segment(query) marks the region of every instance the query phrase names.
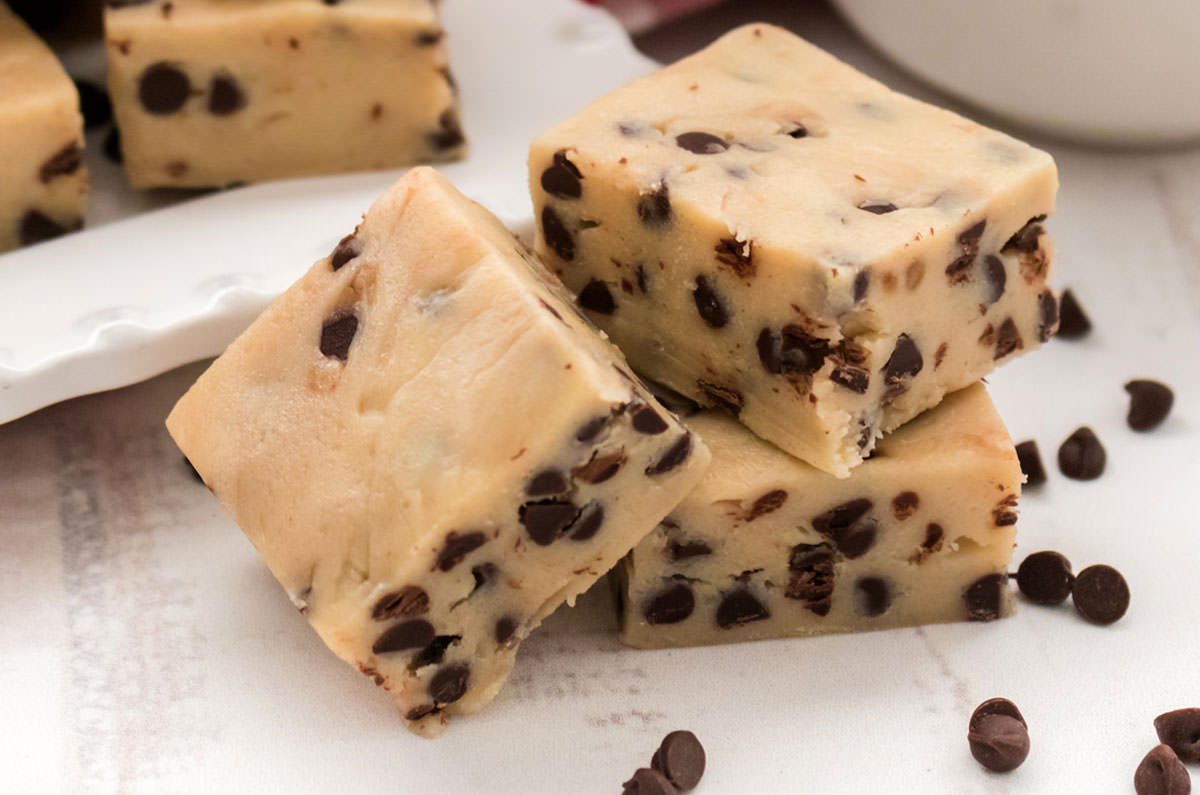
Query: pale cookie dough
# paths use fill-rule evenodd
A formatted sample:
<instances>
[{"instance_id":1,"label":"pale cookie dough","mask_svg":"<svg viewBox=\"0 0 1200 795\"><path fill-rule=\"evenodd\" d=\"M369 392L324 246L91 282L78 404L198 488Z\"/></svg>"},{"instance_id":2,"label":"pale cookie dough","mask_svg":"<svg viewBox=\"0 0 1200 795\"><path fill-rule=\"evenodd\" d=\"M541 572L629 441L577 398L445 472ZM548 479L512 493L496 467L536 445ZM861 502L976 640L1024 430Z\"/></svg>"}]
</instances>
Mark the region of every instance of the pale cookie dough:
<instances>
[{"instance_id":1,"label":"pale cookie dough","mask_svg":"<svg viewBox=\"0 0 1200 795\"><path fill-rule=\"evenodd\" d=\"M76 89L50 49L5 6L0 2L0 252L52 238L81 227L87 203L88 187L87 171L82 162L84 144L83 127Z\"/></svg>"},{"instance_id":2,"label":"pale cookie dough","mask_svg":"<svg viewBox=\"0 0 1200 795\"><path fill-rule=\"evenodd\" d=\"M782 29L758 23L737 29L699 53L614 91L538 137L531 146L528 168L539 229L537 250L579 296L579 303L625 352L634 368L706 405L724 407L761 436L822 470L845 477L880 436L988 373L1000 361L1035 348L1053 333L1058 315L1054 296L1045 286L1051 251L1040 221L1053 210L1058 177L1050 155L966 119L891 91Z\"/></svg>"},{"instance_id":3,"label":"pale cookie dough","mask_svg":"<svg viewBox=\"0 0 1200 795\"><path fill-rule=\"evenodd\" d=\"M946 397L942 404L881 439L874 454L846 479L837 479L782 453L719 412L707 411L685 418L689 425L708 445L714 460L699 487L626 557L615 573L622 605L621 640L632 646L646 648L707 644L867 630L965 620L989 621L1013 612L1006 574L1013 550L1021 473L1013 445L983 386L975 385Z\"/></svg>"},{"instance_id":4,"label":"pale cookie dough","mask_svg":"<svg viewBox=\"0 0 1200 795\"><path fill-rule=\"evenodd\" d=\"M152 2L125 0L110 2L105 14L110 90L119 127L127 172L133 186L217 186L295 176L388 168L420 162L454 159L466 154L454 85L448 67L444 33L432 0L190 0Z\"/></svg>"},{"instance_id":5,"label":"pale cookie dough","mask_svg":"<svg viewBox=\"0 0 1200 795\"><path fill-rule=\"evenodd\" d=\"M622 356L576 313L565 290L496 219L429 168L417 168L376 201L357 230L275 302L207 371L177 405L166 422L170 432L213 492L225 503L290 597L333 651L390 691L414 732L436 736L452 714L475 712L494 697L511 669L519 642L557 606L585 590L657 524L698 481L710 458L706 448L629 375Z\"/></svg>"}]
</instances>

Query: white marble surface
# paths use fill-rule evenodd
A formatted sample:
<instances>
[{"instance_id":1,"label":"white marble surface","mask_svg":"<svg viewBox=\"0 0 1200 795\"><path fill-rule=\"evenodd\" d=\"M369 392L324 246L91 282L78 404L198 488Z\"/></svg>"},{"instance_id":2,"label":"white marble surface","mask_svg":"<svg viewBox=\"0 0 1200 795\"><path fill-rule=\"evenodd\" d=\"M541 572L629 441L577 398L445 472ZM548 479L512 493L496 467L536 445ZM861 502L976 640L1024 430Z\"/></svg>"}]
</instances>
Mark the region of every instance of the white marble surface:
<instances>
[{"instance_id":1,"label":"white marble surface","mask_svg":"<svg viewBox=\"0 0 1200 795\"><path fill-rule=\"evenodd\" d=\"M988 381L1015 438L1037 438L1051 473L1050 484L1023 497L1017 557L1042 548L1062 549L1078 567L1105 561L1124 571L1134 595L1128 616L1109 629L1084 624L1069 608L1023 607L1015 618L987 625L961 624L862 635L661 652L628 651L615 642L607 594L593 591L573 610L560 610L522 649L513 678L492 707L431 743L404 732L383 694L325 650L208 492L192 480L161 425L166 412L203 366L191 365L136 386L61 404L0 427L0 705L0 790L13 793L89 792L614 792L670 729L691 728L709 748L709 771L696 793L794 792L1131 793L1133 769L1155 740L1150 720L1165 709L1200 705L1200 531L1200 228L1200 150L1120 153L1036 141L1056 155L1061 171L1060 209L1049 225L1058 247L1055 284L1073 287L1096 322L1096 333L1081 342L1058 341L1003 368ZM821 6L743 0L642 39L650 52L668 59L699 46L736 21L777 19L885 81L918 95L932 95L865 49ZM1024 766L1010 775L987 774L966 753L966 719L975 703L999 694L1016 700L1030 724L1033 751ZM1176 412L1163 427L1148 435L1124 428L1125 379L1159 377L1177 388ZM1097 482L1075 483L1053 471L1053 450L1076 426L1092 424L1109 450L1109 471Z\"/></svg>"}]
</instances>

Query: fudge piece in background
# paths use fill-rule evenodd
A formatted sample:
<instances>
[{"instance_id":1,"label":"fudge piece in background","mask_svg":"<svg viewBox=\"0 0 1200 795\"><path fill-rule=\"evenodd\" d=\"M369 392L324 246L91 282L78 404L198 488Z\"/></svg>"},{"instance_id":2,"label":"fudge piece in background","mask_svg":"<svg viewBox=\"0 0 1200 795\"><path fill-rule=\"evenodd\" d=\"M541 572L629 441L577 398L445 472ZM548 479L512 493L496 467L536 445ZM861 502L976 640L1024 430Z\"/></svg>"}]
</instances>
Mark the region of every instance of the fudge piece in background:
<instances>
[{"instance_id":1,"label":"fudge piece in background","mask_svg":"<svg viewBox=\"0 0 1200 795\"><path fill-rule=\"evenodd\" d=\"M781 452L720 412L704 411L685 420L707 443L714 460L700 485L625 558L614 574L622 605L621 638L626 644L645 648L707 644L867 630L962 620L991 620L1012 613L1012 599L1007 584L1022 476L1013 445L983 386L975 385L946 397L942 404L881 439L873 455L846 479L836 479Z\"/></svg>"},{"instance_id":2,"label":"fudge piece in background","mask_svg":"<svg viewBox=\"0 0 1200 795\"><path fill-rule=\"evenodd\" d=\"M1058 177L1050 155L944 110L895 93L780 28L758 24L736 29L703 51L614 91L538 137L529 151L530 180L539 227L537 250L579 296L579 303L622 349L636 369L706 405L725 407L761 436L825 471L846 477L880 436L985 375L999 362L1037 347L1053 333L1057 313L1054 296L1045 286L1051 251L1040 221L1053 209Z\"/></svg>"},{"instance_id":3,"label":"fudge piece in background","mask_svg":"<svg viewBox=\"0 0 1200 795\"><path fill-rule=\"evenodd\" d=\"M169 2L113 3L104 11L110 87L130 181L135 186L216 186L294 176L390 168L417 162L455 159L466 153L457 102L448 67L444 33L431 0L348 0L334 5L317 0L173 0Z\"/></svg>"},{"instance_id":4,"label":"fudge piece in background","mask_svg":"<svg viewBox=\"0 0 1200 795\"><path fill-rule=\"evenodd\" d=\"M417 168L374 203L360 227L273 304L211 367L179 402L168 419L168 429L210 488L226 504L286 591L332 650L390 691L414 731L431 736L441 731L449 714L476 711L496 694L511 668L519 642L560 604L574 599L644 537L697 483L710 458L706 448L630 376L620 353L576 313L565 290L492 215L460 194L433 169Z\"/></svg>"},{"instance_id":5,"label":"fudge piece in background","mask_svg":"<svg viewBox=\"0 0 1200 795\"><path fill-rule=\"evenodd\" d=\"M83 127L76 89L52 52L7 7L0 3L0 252L51 238L81 227L87 203L88 181L82 158L84 144Z\"/></svg>"}]
</instances>

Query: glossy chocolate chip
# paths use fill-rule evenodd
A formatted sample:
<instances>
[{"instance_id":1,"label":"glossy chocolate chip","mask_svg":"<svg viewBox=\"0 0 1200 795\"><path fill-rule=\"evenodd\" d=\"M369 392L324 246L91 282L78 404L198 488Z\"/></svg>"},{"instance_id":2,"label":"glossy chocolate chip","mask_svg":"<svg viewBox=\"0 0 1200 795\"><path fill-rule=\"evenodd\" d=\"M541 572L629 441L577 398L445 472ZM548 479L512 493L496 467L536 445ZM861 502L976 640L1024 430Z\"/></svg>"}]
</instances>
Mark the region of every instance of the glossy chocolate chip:
<instances>
[{"instance_id":1,"label":"glossy chocolate chip","mask_svg":"<svg viewBox=\"0 0 1200 795\"><path fill-rule=\"evenodd\" d=\"M1136 795L1190 795L1191 789L1190 774L1174 750L1164 743L1151 749L1138 765L1134 775L1134 788Z\"/></svg>"},{"instance_id":2,"label":"glossy chocolate chip","mask_svg":"<svg viewBox=\"0 0 1200 795\"><path fill-rule=\"evenodd\" d=\"M469 554L484 544L488 539L483 532L476 531L463 534L453 531L447 534L442 548L437 555L436 568L443 572L448 572L456 566Z\"/></svg>"},{"instance_id":3,"label":"glossy chocolate chip","mask_svg":"<svg viewBox=\"0 0 1200 795\"><path fill-rule=\"evenodd\" d=\"M47 184L58 177L71 175L77 171L82 163L83 152L78 142L71 141L43 163L39 170L39 177L42 184Z\"/></svg>"},{"instance_id":4,"label":"glossy chocolate chip","mask_svg":"<svg viewBox=\"0 0 1200 795\"><path fill-rule=\"evenodd\" d=\"M863 394L869 389L869 373L865 369L840 363L830 372L830 380L839 385L857 394Z\"/></svg>"},{"instance_id":5,"label":"glossy chocolate chip","mask_svg":"<svg viewBox=\"0 0 1200 795\"><path fill-rule=\"evenodd\" d=\"M692 614L695 604L694 596L690 587L683 583L675 583L656 595L645 608L643 613L647 622L652 625L677 623L686 619Z\"/></svg>"},{"instance_id":6,"label":"glossy chocolate chip","mask_svg":"<svg viewBox=\"0 0 1200 795\"><path fill-rule=\"evenodd\" d=\"M622 795L676 795L677 791L664 774L652 768L639 768L630 779L624 782Z\"/></svg>"},{"instance_id":7,"label":"glossy chocolate chip","mask_svg":"<svg viewBox=\"0 0 1200 795\"><path fill-rule=\"evenodd\" d=\"M1078 480L1091 480L1099 477L1104 472L1106 464L1106 451L1092 429L1083 425L1064 441L1058 450L1058 462L1060 470L1067 477Z\"/></svg>"},{"instance_id":8,"label":"glossy chocolate chip","mask_svg":"<svg viewBox=\"0 0 1200 795\"><path fill-rule=\"evenodd\" d=\"M784 505L789 495L787 491L782 489L775 489L767 492L755 500L751 506L745 513L743 517L744 521L752 521L764 515L775 511Z\"/></svg>"},{"instance_id":9,"label":"glossy chocolate chip","mask_svg":"<svg viewBox=\"0 0 1200 795\"><path fill-rule=\"evenodd\" d=\"M675 141L677 146L692 153L702 155L720 154L730 147L725 140L715 135L704 132L694 131L684 133L676 136Z\"/></svg>"},{"instance_id":10,"label":"glossy chocolate chip","mask_svg":"<svg viewBox=\"0 0 1200 795\"><path fill-rule=\"evenodd\" d=\"M575 254L575 242L573 236L555 210L549 206L545 206L541 214L541 223L543 238L552 251L561 259L565 261L573 261Z\"/></svg>"},{"instance_id":11,"label":"glossy chocolate chip","mask_svg":"<svg viewBox=\"0 0 1200 795\"><path fill-rule=\"evenodd\" d=\"M986 288L985 297L985 304L990 305L996 302L1003 296L1006 287L1007 275L1003 261L997 255L989 254L984 259L984 271Z\"/></svg>"},{"instance_id":12,"label":"glossy chocolate chip","mask_svg":"<svg viewBox=\"0 0 1200 795\"><path fill-rule=\"evenodd\" d=\"M415 585L408 585L384 595L377 601L372 610L372 618L377 621L391 620L399 617L421 615L429 611L430 599L425 589Z\"/></svg>"},{"instance_id":13,"label":"glossy chocolate chip","mask_svg":"<svg viewBox=\"0 0 1200 795\"><path fill-rule=\"evenodd\" d=\"M439 115L439 129L427 136L430 147L434 152L444 152L462 145L465 139L457 111L452 108L448 108Z\"/></svg>"},{"instance_id":14,"label":"glossy chocolate chip","mask_svg":"<svg viewBox=\"0 0 1200 795\"><path fill-rule=\"evenodd\" d=\"M855 603L858 614L867 617L876 617L883 614L890 608L892 601L892 593L891 588L887 580L881 577L860 577L855 583Z\"/></svg>"},{"instance_id":15,"label":"glossy chocolate chip","mask_svg":"<svg viewBox=\"0 0 1200 795\"><path fill-rule=\"evenodd\" d=\"M537 473L531 478L526 487L526 495L533 496L556 495L567 491L569 487L566 475L562 471L555 469L546 469Z\"/></svg>"},{"instance_id":16,"label":"glossy chocolate chip","mask_svg":"<svg viewBox=\"0 0 1200 795\"><path fill-rule=\"evenodd\" d=\"M1183 762L1192 764L1200 763L1200 708L1184 708L1164 713L1155 718L1154 725L1160 741L1170 747Z\"/></svg>"},{"instance_id":17,"label":"glossy chocolate chip","mask_svg":"<svg viewBox=\"0 0 1200 795\"><path fill-rule=\"evenodd\" d=\"M1025 486L1030 487L1043 485L1048 479L1040 455L1037 444L1035 440L1028 440L1017 444L1015 448L1021 469L1026 478Z\"/></svg>"},{"instance_id":18,"label":"glossy chocolate chip","mask_svg":"<svg viewBox=\"0 0 1200 795\"><path fill-rule=\"evenodd\" d=\"M1154 380L1139 379L1126 382L1124 389L1130 396L1130 406L1127 416L1127 423L1130 428L1137 431L1146 431L1155 428L1163 422L1169 414L1173 404L1173 392L1167 385Z\"/></svg>"},{"instance_id":19,"label":"glossy chocolate chip","mask_svg":"<svg viewBox=\"0 0 1200 795\"><path fill-rule=\"evenodd\" d=\"M507 643L515 634L517 627L517 622L512 616L505 616L497 620L494 631L494 636L497 643L503 645Z\"/></svg>"},{"instance_id":20,"label":"glossy chocolate chip","mask_svg":"<svg viewBox=\"0 0 1200 795\"><path fill-rule=\"evenodd\" d=\"M603 523L605 512L602 506L595 501L587 505L581 510L577 519L570 528L569 538L573 541L586 541L595 536Z\"/></svg>"},{"instance_id":21,"label":"glossy chocolate chip","mask_svg":"<svg viewBox=\"0 0 1200 795\"><path fill-rule=\"evenodd\" d=\"M36 210L29 210L22 217L18 232L19 245L29 245L59 237L71 231L79 226L69 227L61 224Z\"/></svg>"},{"instance_id":22,"label":"glossy chocolate chip","mask_svg":"<svg viewBox=\"0 0 1200 795\"><path fill-rule=\"evenodd\" d=\"M706 324L713 328L721 328L729 323L729 313L722 298L705 276L698 274L693 292L693 298L697 311Z\"/></svg>"},{"instance_id":23,"label":"glossy chocolate chip","mask_svg":"<svg viewBox=\"0 0 1200 795\"><path fill-rule=\"evenodd\" d=\"M1043 551L1026 556L1018 568L1016 580L1019 589L1024 596L1036 604L1047 605L1056 605L1062 603L1071 593L1074 579L1070 563L1065 556L1055 551Z\"/></svg>"},{"instance_id":24,"label":"glossy chocolate chip","mask_svg":"<svg viewBox=\"0 0 1200 795\"><path fill-rule=\"evenodd\" d=\"M908 334L903 333L898 336L894 349L882 370L889 394L901 388L906 377L916 376L923 369L923 358L916 344Z\"/></svg>"},{"instance_id":25,"label":"glossy chocolate chip","mask_svg":"<svg viewBox=\"0 0 1200 795\"><path fill-rule=\"evenodd\" d=\"M651 191L640 195L637 204L637 213L639 218L644 225L652 227L663 225L671 221L672 213L668 186L664 183Z\"/></svg>"},{"instance_id":26,"label":"glossy chocolate chip","mask_svg":"<svg viewBox=\"0 0 1200 795\"><path fill-rule=\"evenodd\" d=\"M590 484L597 484L602 483L612 478L626 462L627 458L623 451L600 455L597 451L588 462L572 469L572 476L578 481Z\"/></svg>"},{"instance_id":27,"label":"glossy chocolate chip","mask_svg":"<svg viewBox=\"0 0 1200 795\"><path fill-rule=\"evenodd\" d=\"M706 755L702 745L694 733L684 730L670 732L666 736L653 756L651 766L665 776L680 791L688 791L696 787L702 778L706 765Z\"/></svg>"},{"instance_id":28,"label":"glossy chocolate chip","mask_svg":"<svg viewBox=\"0 0 1200 795\"><path fill-rule=\"evenodd\" d=\"M418 648L424 648L434 640L435 634L433 625L424 619L414 619L393 626L380 635L373 645L372 650L375 654L382 654Z\"/></svg>"},{"instance_id":29,"label":"glossy chocolate chip","mask_svg":"<svg viewBox=\"0 0 1200 795\"><path fill-rule=\"evenodd\" d=\"M102 126L110 121L112 117L112 111L111 100L105 90L88 80L77 79L74 81L78 94L80 111L84 119L85 128L92 129Z\"/></svg>"},{"instance_id":30,"label":"glossy chocolate chip","mask_svg":"<svg viewBox=\"0 0 1200 795\"><path fill-rule=\"evenodd\" d=\"M826 616L830 610L834 579L835 551L829 544L800 544L793 547L790 552L788 566L791 577L784 594L788 598L805 601L805 607L817 615Z\"/></svg>"},{"instance_id":31,"label":"glossy chocolate chip","mask_svg":"<svg viewBox=\"0 0 1200 795\"><path fill-rule=\"evenodd\" d=\"M429 665L436 665L441 663L449 646L462 640L460 635L442 635L436 637L410 660L408 667L413 671Z\"/></svg>"},{"instance_id":32,"label":"glossy chocolate chip","mask_svg":"<svg viewBox=\"0 0 1200 795\"><path fill-rule=\"evenodd\" d=\"M967 619L973 621L991 621L999 618L1001 614L1002 599L1007 578L1004 574L995 573L981 576L966 589L963 596L967 612Z\"/></svg>"},{"instance_id":33,"label":"glossy chocolate chip","mask_svg":"<svg viewBox=\"0 0 1200 795\"><path fill-rule=\"evenodd\" d=\"M883 199L868 199L858 205L858 209L874 214L879 215L885 214L896 211L899 208L891 202Z\"/></svg>"},{"instance_id":34,"label":"glossy chocolate chip","mask_svg":"<svg viewBox=\"0 0 1200 795\"><path fill-rule=\"evenodd\" d=\"M227 72L223 72L213 77L209 89L208 109L211 114L217 116L228 116L245 107L247 101L243 90L235 77Z\"/></svg>"},{"instance_id":35,"label":"glossy chocolate chip","mask_svg":"<svg viewBox=\"0 0 1200 795\"><path fill-rule=\"evenodd\" d=\"M349 234L342 238L330 255L331 270L336 271L361 254L363 249L362 241L353 234Z\"/></svg>"},{"instance_id":36,"label":"glossy chocolate chip","mask_svg":"<svg viewBox=\"0 0 1200 795\"><path fill-rule=\"evenodd\" d=\"M637 431L644 434L655 435L665 432L669 428L668 424L658 412L651 406L642 404L632 410L631 421L632 427Z\"/></svg>"},{"instance_id":37,"label":"glossy chocolate chip","mask_svg":"<svg viewBox=\"0 0 1200 795\"><path fill-rule=\"evenodd\" d=\"M756 266L754 258L754 245L752 240L740 241L735 238L725 238L718 241L714 249L717 261L731 269L738 278L752 278L756 272Z\"/></svg>"},{"instance_id":38,"label":"glossy chocolate chip","mask_svg":"<svg viewBox=\"0 0 1200 795\"><path fill-rule=\"evenodd\" d=\"M1124 577L1113 567L1103 564L1086 567L1075 578L1072 589L1073 602L1077 612L1090 622L1102 625L1109 625L1120 619L1128 609L1130 598L1130 592Z\"/></svg>"},{"instance_id":39,"label":"glossy chocolate chip","mask_svg":"<svg viewBox=\"0 0 1200 795\"><path fill-rule=\"evenodd\" d=\"M1062 292L1059 304L1059 323L1057 334L1058 338L1071 339L1078 339L1087 335L1092 330L1092 323L1070 288Z\"/></svg>"},{"instance_id":40,"label":"glossy chocolate chip","mask_svg":"<svg viewBox=\"0 0 1200 795\"><path fill-rule=\"evenodd\" d=\"M710 555L713 551L707 543L700 541L681 541L670 540L664 548L664 555L672 562L677 562L688 559Z\"/></svg>"},{"instance_id":41,"label":"glossy chocolate chip","mask_svg":"<svg viewBox=\"0 0 1200 795\"><path fill-rule=\"evenodd\" d=\"M579 305L586 310L600 314L607 315L613 314L616 309L615 299L605 282L597 280L591 280L580 292L578 298Z\"/></svg>"},{"instance_id":42,"label":"glossy chocolate chip","mask_svg":"<svg viewBox=\"0 0 1200 795\"><path fill-rule=\"evenodd\" d=\"M897 520L904 521L913 515L919 507L920 501L919 496L916 492L910 491L905 491L898 494L893 498L892 503L893 514Z\"/></svg>"},{"instance_id":43,"label":"glossy chocolate chip","mask_svg":"<svg viewBox=\"0 0 1200 795\"><path fill-rule=\"evenodd\" d=\"M708 404L720 407L735 416L739 416L744 404L744 397L740 392L732 388L704 380L697 380L697 387L705 397Z\"/></svg>"},{"instance_id":44,"label":"glossy chocolate chip","mask_svg":"<svg viewBox=\"0 0 1200 795\"><path fill-rule=\"evenodd\" d=\"M447 666L437 672L430 682L428 691L431 698L438 704L452 703L462 698L469 686L470 670L468 666L460 663Z\"/></svg>"},{"instance_id":45,"label":"glossy chocolate chip","mask_svg":"<svg viewBox=\"0 0 1200 795\"><path fill-rule=\"evenodd\" d=\"M975 224L959 234L957 240L964 254L974 255L978 253L980 240L986 227L986 218Z\"/></svg>"},{"instance_id":46,"label":"glossy chocolate chip","mask_svg":"<svg viewBox=\"0 0 1200 795\"><path fill-rule=\"evenodd\" d=\"M348 353L357 331L358 325L358 317L352 313L339 312L334 314L324 321L321 332L319 344L319 350L324 356L344 361L348 360Z\"/></svg>"},{"instance_id":47,"label":"glossy chocolate chip","mask_svg":"<svg viewBox=\"0 0 1200 795\"><path fill-rule=\"evenodd\" d=\"M973 757L986 768L995 772L1007 772L1016 768L1027 758L1030 746L1027 725L1014 704L1006 699L990 699L979 706L971 716L968 729L968 742Z\"/></svg>"},{"instance_id":48,"label":"glossy chocolate chip","mask_svg":"<svg viewBox=\"0 0 1200 795\"><path fill-rule=\"evenodd\" d=\"M560 149L554 154L552 165L543 171L540 181L543 189L552 196L563 199L576 199L581 197L582 191L582 175L578 168L567 158L566 149Z\"/></svg>"},{"instance_id":49,"label":"glossy chocolate chip","mask_svg":"<svg viewBox=\"0 0 1200 795\"><path fill-rule=\"evenodd\" d=\"M139 78L138 94L140 103L147 112L156 115L168 115L182 108L191 93L190 82L186 74L176 66L167 62L158 62L146 68Z\"/></svg>"},{"instance_id":50,"label":"glossy chocolate chip","mask_svg":"<svg viewBox=\"0 0 1200 795\"><path fill-rule=\"evenodd\" d=\"M769 618L770 614L766 607L752 594L747 589L737 589L725 595L717 608L716 619L718 626L724 629L749 623Z\"/></svg>"},{"instance_id":51,"label":"glossy chocolate chip","mask_svg":"<svg viewBox=\"0 0 1200 795\"><path fill-rule=\"evenodd\" d=\"M859 498L834 507L812 519L813 528L819 533L832 539L840 552L848 558L858 558L874 545L877 525L868 515L873 506L873 502L865 498Z\"/></svg>"},{"instance_id":52,"label":"glossy chocolate chip","mask_svg":"<svg viewBox=\"0 0 1200 795\"><path fill-rule=\"evenodd\" d=\"M999 360L1023 348L1023 341L1013 318L1009 316L1003 321L996 332L995 342L994 359Z\"/></svg>"},{"instance_id":53,"label":"glossy chocolate chip","mask_svg":"<svg viewBox=\"0 0 1200 795\"><path fill-rule=\"evenodd\" d=\"M572 502L560 498L527 503L521 506L518 513L520 522L534 542L541 546L547 546L562 537L579 515L579 508Z\"/></svg>"},{"instance_id":54,"label":"glossy chocolate chip","mask_svg":"<svg viewBox=\"0 0 1200 795\"><path fill-rule=\"evenodd\" d=\"M692 436L690 432L682 436L666 450L658 460L648 465L645 471L646 475L658 475L674 469L685 462L690 455L692 448Z\"/></svg>"}]
</instances>

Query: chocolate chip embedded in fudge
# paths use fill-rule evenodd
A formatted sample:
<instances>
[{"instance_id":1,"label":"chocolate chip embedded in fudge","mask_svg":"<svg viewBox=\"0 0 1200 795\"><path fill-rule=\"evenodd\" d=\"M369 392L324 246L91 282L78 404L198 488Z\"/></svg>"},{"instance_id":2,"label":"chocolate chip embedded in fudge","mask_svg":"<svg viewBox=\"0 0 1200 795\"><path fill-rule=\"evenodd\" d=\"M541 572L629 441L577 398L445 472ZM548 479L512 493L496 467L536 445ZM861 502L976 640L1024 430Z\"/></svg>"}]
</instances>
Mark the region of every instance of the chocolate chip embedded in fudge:
<instances>
[{"instance_id":1,"label":"chocolate chip embedded in fudge","mask_svg":"<svg viewBox=\"0 0 1200 795\"><path fill-rule=\"evenodd\" d=\"M465 154L465 142L435 3L425 1L320 3L316 0L261 0L251 3L231 3L220 0L174 0L167 15L162 4L109 3L105 15L110 91L121 134L126 168L133 186L216 186L293 176L388 168L414 163L455 159Z\"/></svg>"},{"instance_id":2,"label":"chocolate chip embedded in fudge","mask_svg":"<svg viewBox=\"0 0 1200 795\"><path fill-rule=\"evenodd\" d=\"M87 203L88 181L83 161L83 123L77 90L50 49L18 18L0 2L0 252L52 238L81 227Z\"/></svg>"},{"instance_id":3,"label":"chocolate chip embedded in fudge","mask_svg":"<svg viewBox=\"0 0 1200 795\"><path fill-rule=\"evenodd\" d=\"M714 461L698 487L621 562L616 576L623 608L621 639L630 646L653 648L856 631L960 620L988 621L1012 613L1012 600L1006 572L1012 552L1021 475L1013 445L983 386L977 385L947 396L943 403L883 438L874 455L845 479L834 478L781 452L718 411L689 416L688 425L709 445Z\"/></svg>"},{"instance_id":4,"label":"chocolate chip embedded in fudge","mask_svg":"<svg viewBox=\"0 0 1200 795\"><path fill-rule=\"evenodd\" d=\"M1053 334L1058 322L1058 303L1046 284L1052 251L1043 220L1053 210L1057 181L1054 163L1046 153L945 111L897 94L779 28L758 24L733 31L699 53L617 90L539 136L529 150L530 183L539 224L538 250L580 297L580 307L624 349L634 367L704 405L723 407L764 438L825 471L844 476L869 453L878 437L985 375L1001 361L1036 348Z\"/></svg>"},{"instance_id":5,"label":"chocolate chip embedded in fudge","mask_svg":"<svg viewBox=\"0 0 1200 795\"><path fill-rule=\"evenodd\" d=\"M417 733L436 735L451 714L474 712L494 697L512 666L518 645L555 607L582 592L653 528L697 482L709 460L707 448L632 377L618 351L573 311L568 293L487 211L462 196L432 169L418 167L374 203L359 228L270 306L182 398L168 419L168 429L214 493L226 504L286 591L332 650L387 689Z\"/></svg>"}]
</instances>

